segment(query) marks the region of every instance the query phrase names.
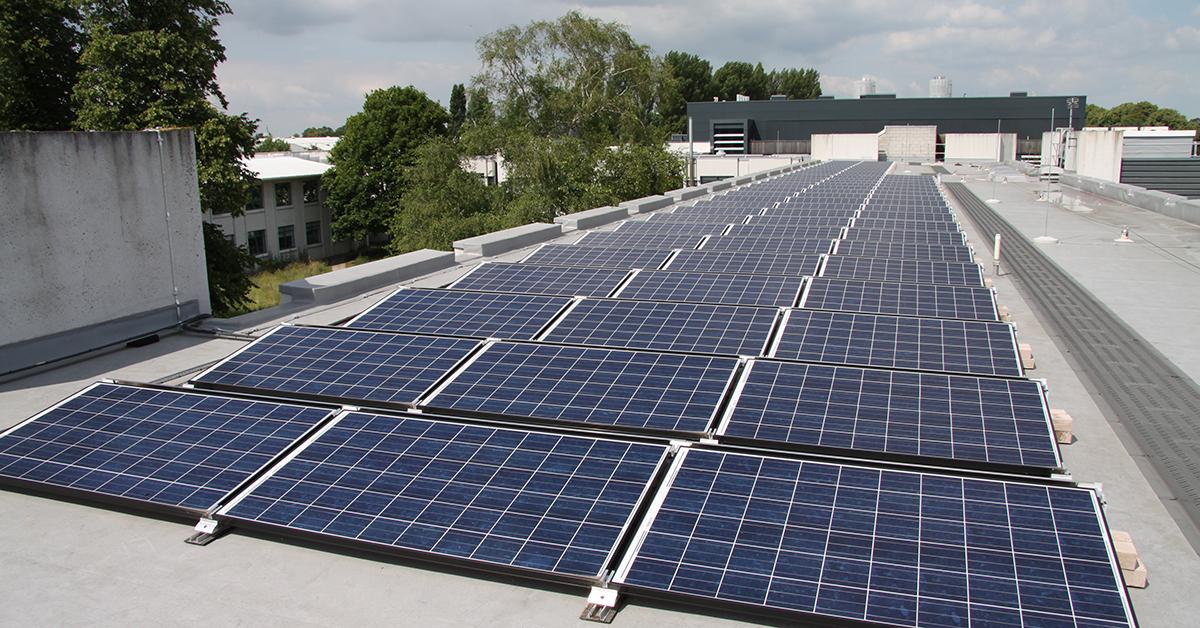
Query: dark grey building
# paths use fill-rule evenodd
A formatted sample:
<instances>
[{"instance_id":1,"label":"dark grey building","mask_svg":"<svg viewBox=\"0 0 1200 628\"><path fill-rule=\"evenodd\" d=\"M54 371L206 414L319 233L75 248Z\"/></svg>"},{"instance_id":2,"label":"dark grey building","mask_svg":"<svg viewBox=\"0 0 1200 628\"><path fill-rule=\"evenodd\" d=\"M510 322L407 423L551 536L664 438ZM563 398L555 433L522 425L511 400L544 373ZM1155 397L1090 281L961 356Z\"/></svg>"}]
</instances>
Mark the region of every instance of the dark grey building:
<instances>
[{"instance_id":1,"label":"dark grey building","mask_svg":"<svg viewBox=\"0 0 1200 628\"><path fill-rule=\"evenodd\" d=\"M1031 96L1015 93L1008 97L918 98L871 97L858 99L766 100L735 102L688 102L688 114L692 119L693 140L700 142L712 142L714 149L723 149L729 153L754 152L808 152L787 148L806 145L813 134L880 132L887 125L936 125L939 137L946 133L996 133L998 120L1002 133L1016 133L1018 140L1040 140L1042 133L1051 129L1051 109L1055 111L1054 127L1067 127L1069 107L1074 106L1072 126L1077 129L1083 128L1086 96Z\"/></svg>"}]
</instances>

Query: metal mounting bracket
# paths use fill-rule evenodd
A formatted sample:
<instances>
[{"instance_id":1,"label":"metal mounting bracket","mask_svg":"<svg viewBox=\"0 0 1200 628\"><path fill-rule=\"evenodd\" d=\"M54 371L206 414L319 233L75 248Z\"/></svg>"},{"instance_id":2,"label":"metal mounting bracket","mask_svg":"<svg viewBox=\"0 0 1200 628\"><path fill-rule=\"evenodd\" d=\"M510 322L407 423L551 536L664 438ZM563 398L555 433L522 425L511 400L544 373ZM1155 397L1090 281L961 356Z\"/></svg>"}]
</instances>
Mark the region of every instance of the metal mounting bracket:
<instances>
[{"instance_id":1,"label":"metal mounting bracket","mask_svg":"<svg viewBox=\"0 0 1200 628\"><path fill-rule=\"evenodd\" d=\"M616 616L619 591L599 586L593 586L589 594L586 606L580 615L581 620L610 624Z\"/></svg>"},{"instance_id":2,"label":"metal mounting bracket","mask_svg":"<svg viewBox=\"0 0 1200 628\"><path fill-rule=\"evenodd\" d=\"M205 517L200 519L194 528L194 533L185 540L186 543L201 546L206 546L220 536L227 528L215 519Z\"/></svg>"}]
</instances>

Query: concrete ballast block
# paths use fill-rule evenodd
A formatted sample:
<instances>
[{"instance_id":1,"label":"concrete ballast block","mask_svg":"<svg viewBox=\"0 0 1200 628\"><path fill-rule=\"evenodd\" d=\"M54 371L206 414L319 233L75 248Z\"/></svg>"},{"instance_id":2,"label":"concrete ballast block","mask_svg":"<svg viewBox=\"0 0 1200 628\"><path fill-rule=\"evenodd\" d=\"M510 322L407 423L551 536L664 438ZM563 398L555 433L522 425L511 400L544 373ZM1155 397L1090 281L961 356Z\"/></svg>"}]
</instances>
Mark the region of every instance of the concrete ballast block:
<instances>
[{"instance_id":1,"label":"concrete ballast block","mask_svg":"<svg viewBox=\"0 0 1200 628\"><path fill-rule=\"evenodd\" d=\"M559 237L564 233L562 224L533 223L453 242L453 246L456 250L468 255L491 256L526 247Z\"/></svg>"},{"instance_id":2,"label":"concrete ballast block","mask_svg":"<svg viewBox=\"0 0 1200 628\"><path fill-rule=\"evenodd\" d=\"M1023 367L1027 370L1033 370L1036 368L1036 364L1033 353L1032 346L1027 343L1021 343L1018 347Z\"/></svg>"},{"instance_id":3,"label":"concrete ballast block","mask_svg":"<svg viewBox=\"0 0 1200 628\"><path fill-rule=\"evenodd\" d=\"M696 187L684 188L668 192L665 195L671 197L677 202L689 200L710 194L708 186L694 186Z\"/></svg>"},{"instance_id":4,"label":"concrete ballast block","mask_svg":"<svg viewBox=\"0 0 1200 628\"><path fill-rule=\"evenodd\" d=\"M1146 588L1148 584L1148 571L1144 563L1138 560L1136 566L1132 569L1122 569L1122 575L1126 583L1127 587L1138 588Z\"/></svg>"},{"instance_id":5,"label":"concrete ballast block","mask_svg":"<svg viewBox=\"0 0 1200 628\"><path fill-rule=\"evenodd\" d=\"M1060 409L1051 409L1050 413L1052 425L1056 440L1060 444L1070 444L1073 440L1073 417L1065 411Z\"/></svg>"},{"instance_id":6,"label":"concrete ballast block","mask_svg":"<svg viewBox=\"0 0 1200 628\"><path fill-rule=\"evenodd\" d=\"M423 276L455 265L455 253L424 249L282 284L279 289L281 293L297 301L307 301L321 304L335 302L368 291Z\"/></svg>"},{"instance_id":7,"label":"concrete ballast block","mask_svg":"<svg viewBox=\"0 0 1200 628\"><path fill-rule=\"evenodd\" d=\"M583 211L554 218L555 223L562 225L564 231L590 229L621 220L629 216L628 209L621 207L606 206Z\"/></svg>"},{"instance_id":8,"label":"concrete ballast block","mask_svg":"<svg viewBox=\"0 0 1200 628\"><path fill-rule=\"evenodd\" d=\"M1006 321L1011 321L1011 315L1008 307L1004 305L998 305L998 312L1001 320Z\"/></svg>"},{"instance_id":9,"label":"concrete ballast block","mask_svg":"<svg viewBox=\"0 0 1200 628\"><path fill-rule=\"evenodd\" d=\"M669 206L676 202L672 197L663 195L658 195L627 201L619 205L625 208L631 216L632 215L649 212Z\"/></svg>"}]
</instances>

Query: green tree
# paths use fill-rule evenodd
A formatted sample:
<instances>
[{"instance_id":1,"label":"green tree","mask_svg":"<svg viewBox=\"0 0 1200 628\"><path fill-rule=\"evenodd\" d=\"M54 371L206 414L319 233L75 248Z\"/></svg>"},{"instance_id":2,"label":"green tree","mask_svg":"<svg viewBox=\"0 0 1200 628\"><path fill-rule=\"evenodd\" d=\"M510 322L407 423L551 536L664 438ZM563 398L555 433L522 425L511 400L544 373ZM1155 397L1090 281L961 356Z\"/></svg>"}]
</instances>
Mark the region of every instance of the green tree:
<instances>
[{"instance_id":1,"label":"green tree","mask_svg":"<svg viewBox=\"0 0 1200 628\"><path fill-rule=\"evenodd\" d=\"M769 89L768 77L761 63L754 65L746 62L732 61L723 65L714 72L713 79L715 94L728 101L736 100L737 94L747 96L754 100L759 100L767 98Z\"/></svg>"},{"instance_id":2,"label":"green tree","mask_svg":"<svg viewBox=\"0 0 1200 628\"><path fill-rule=\"evenodd\" d=\"M612 204L636 198L660 194L680 186L684 175L684 160L680 156L657 147L626 145L612 150L602 150L597 161L596 172L597 180L608 195L605 202Z\"/></svg>"},{"instance_id":3,"label":"green tree","mask_svg":"<svg viewBox=\"0 0 1200 628\"><path fill-rule=\"evenodd\" d=\"M1160 107L1147 101L1123 103L1108 109L1092 104L1088 105L1086 111L1086 124L1090 126L1110 127L1117 126L1166 126L1175 130L1187 130L1200 128L1192 121L1175 109Z\"/></svg>"},{"instance_id":4,"label":"green tree","mask_svg":"<svg viewBox=\"0 0 1200 628\"><path fill-rule=\"evenodd\" d=\"M78 59L83 37L79 27L81 16L70 0L7 0L0 9L0 83L3 87L0 96L0 130L19 130L40 131L69 129L74 118L70 96L78 71Z\"/></svg>"},{"instance_id":5,"label":"green tree","mask_svg":"<svg viewBox=\"0 0 1200 628\"><path fill-rule=\"evenodd\" d=\"M481 88L475 88L470 91L469 101L465 120L473 126L489 125L493 123L494 119L494 111L486 90Z\"/></svg>"},{"instance_id":6,"label":"green tree","mask_svg":"<svg viewBox=\"0 0 1200 628\"><path fill-rule=\"evenodd\" d=\"M254 152L277 152L290 151L291 145L286 141L280 138L275 138L269 135L261 137L254 147ZM314 136L305 136L309 138Z\"/></svg>"},{"instance_id":7,"label":"green tree","mask_svg":"<svg viewBox=\"0 0 1200 628\"><path fill-rule=\"evenodd\" d=\"M464 157L460 146L453 140L435 136L414 150L413 166L405 167L403 173L406 191L400 200L399 207L388 222L392 239L388 247L396 254L424 248L449 249L454 241L505 227L498 218L500 189L487 187L478 175L462 168Z\"/></svg>"},{"instance_id":8,"label":"green tree","mask_svg":"<svg viewBox=\"0 0 1200 628\"><path fill-rule=\"evenodd\" d=\"M778 94L786 95L790 99L815 99L822 94L820 83L820 75L817 70L808 68L785 68L771 71L768 76L769 91L771 95Z\"/></svg>"},{"instance_id":9,"label":"green tree","mask_svg":"<svg viewBox=\"0 0 1200 628\"><path fill-rule=\"evenodd\" d=\"M446 130L447 114L440 105L415 88L408 86L375 90L365 96L363 110L347 119L344 135L331 152L332 167L322 176L322 186L327 193L326 205L332 209L334 237L362 240L373 233L381 233L387 231L388 221L403 195L404 185L402 174L405 167L413 165L413 151L429 138L443 135Z\"/></svg>"},{"instance_id":10,"label":"green tree","mask_svg":"<svg viewBox=\"0 0 1200 628\"><path fill-rule=\"evenodd\" d=\"M244 247L239 247L226 238L220 227L210 222L202 222L206 256L210 298L214 311L219 315L232 314L246 308L250 303L249 292L255 285L245 270L256 264L256 259L248 253Z\"/></svg>"},{"instance_id":11,"label":"green tree","mask_svg":"<svg viewBox=\"0 0 1200 628\"><path fill-rule=\"evenodd\" d=\"M226 3L216 0L163 0L159 1L89 0L79 4L87 39L80 55L80 73L71 97L76 111L75 128L90 130L136 130L155 127L192 126L196 137L197 173L202 209L214 213L241 214L249 194L250 176L240 159L253 154L255 123L244 115L230 115L221 111L227 104L216 80L216 66L226 58L224 50L215 33L219 17L230 11ZM205 229L210 295L214 313L224 316L245 301L249 284L228 269L242 266L247 258L233 254L222 238L213 238L212 229Z\"/></svg>"},{"instance_id":12,"label":"green tree","mask_svg":"<svg viewBox=\"0 0 1200 628\"><path fill-rule=\"evenodd\" d=\"M452 88L449 100L449 129L453 134L457 134L465 122L467 115L467 98L464 84L455 84Z\"/></svg>"},{"instance_id":13,"label":"green tree","mask_svg":"<svg viewBox=\"0 0 1200 628\"><path fill-rule=\"evenodd\" d=\"M661 114L673 132L686 133L687 125L687 103L707 100L714 95L711 63L693 54L677 51L670 51L664 56L663 66L674 82L664 82Z\"/></svg>"},{"instance_id":14,"label":"green tree","mask_svg":"<svg viewBox=\"0 0 1200 628\"><path fill-rule=\"evenodd\" d=\"M310 127L303 130L300 137L328 137L335 136L335 130L328 126L321 126L319 127Z\"/></svg>"},{"instance_id":15,"label":"green tree","mask_svg":"<svg viewBox=\"0 0 1200 628\"><path fill-rule=\"evenodd\" d=\"M593 146L632 141L643 143L665 140L665 132L656 108L663 71L662 64L652 57L647 47L637 43L621 25L587 17L574 10L554 21L535 21L524 27L512 26L482 37L478 43L482 69L476 80L477 85L487 89L504 123L528 128L538 135L576 137Z\"/></svg>"}]
</instances>

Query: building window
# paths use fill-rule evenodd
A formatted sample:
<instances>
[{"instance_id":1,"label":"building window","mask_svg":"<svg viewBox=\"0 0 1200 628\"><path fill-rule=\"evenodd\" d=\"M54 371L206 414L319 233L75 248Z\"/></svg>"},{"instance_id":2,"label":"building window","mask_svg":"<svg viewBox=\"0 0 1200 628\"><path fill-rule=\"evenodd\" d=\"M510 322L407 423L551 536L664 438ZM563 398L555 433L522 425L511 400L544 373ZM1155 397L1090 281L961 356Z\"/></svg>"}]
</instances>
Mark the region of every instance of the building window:
<instances>
[{"instance_id":1,"label":"building window","mask_svg":"<svg viewBox=\"0 0 1200 628\"><path fill-rule=\"evenodd\" d=\"M267 249L264 229L247 231L247 242L248 252L254 256L262 256L267 253Z\"/></svg>"},{"instance_id":2,"label":"building window","mask_svg":"<svg viewBox=\"0 0 1200 628\"><path fill-rule=\"evenodd\" d=\"M306 244L310 246L321 244L322 240L321 225L321 221L307 221L305 226Z\"/></svg>"},{"instance_id":3,"label":"building window","mask_svg":"<svg viewBox=\"0 0 1200 628\"><path fill-rule=\"evenodd\" d=\"M303 202L306 204L317 203L319 199L319 180L308 180L303 182Z\"/></svg>"},{"instance_id":4,"label":"building window","mask_svg":"<svg viewBox=\"0 0 1200 628\"><path fill-rule=\"evenodd\" d=\"M294 225L278 226L278 247L280 251L284 251L291 250L296 248L295 242Z\"/></svg>"},{"instance_id":5,"label":"building window","mask_svg":"<svg viewBox=\"0 0 1200 628\"><path fill-rule=\"evenodd\" d=\"M250 191L250 198L246 205L246 209L248 210L263 209L263 191L261 185L254 185Z\"/></svg>"},{"instance_id":6,"label":"building window","mask_svg":"<svg viewBox=\"0 0 1200 628\"><path fill-rule=\"evenodd\" d=\"M275 206L278 207L290 206L292 204L291 197L291 184L286 182L284 183L276 183L274 187L275 201Z\"/></svg>"}]
</instances>

